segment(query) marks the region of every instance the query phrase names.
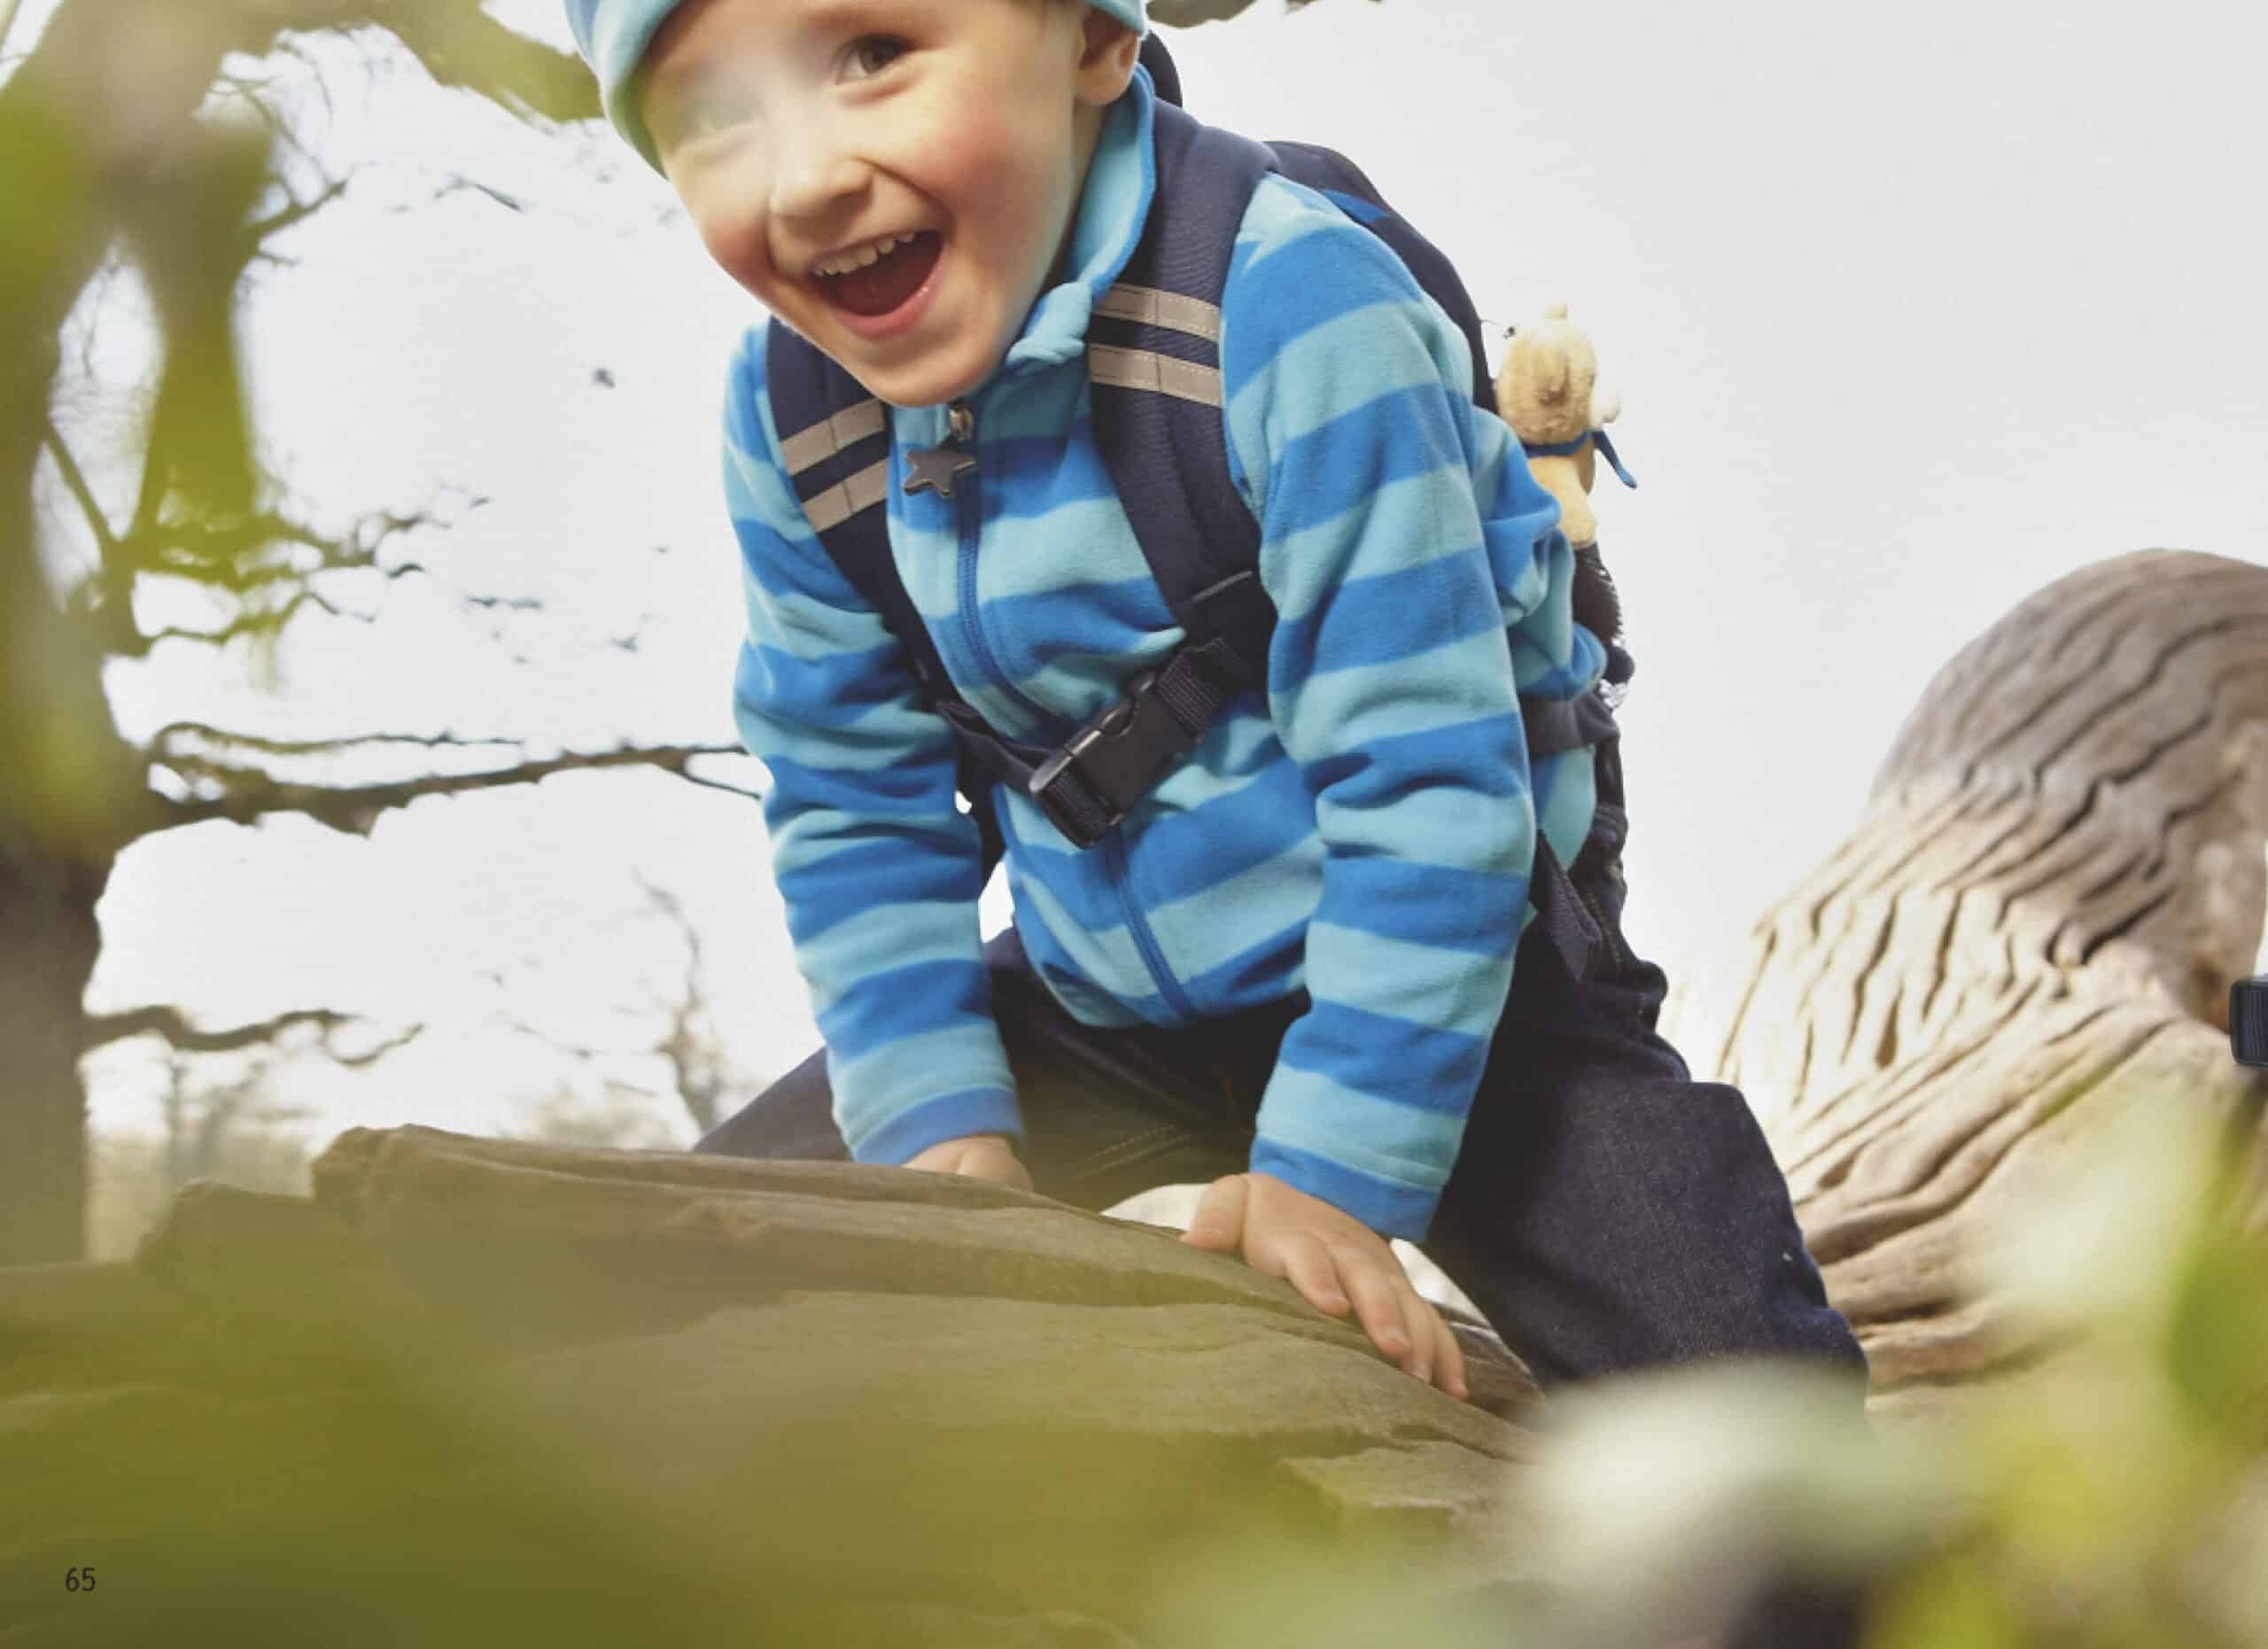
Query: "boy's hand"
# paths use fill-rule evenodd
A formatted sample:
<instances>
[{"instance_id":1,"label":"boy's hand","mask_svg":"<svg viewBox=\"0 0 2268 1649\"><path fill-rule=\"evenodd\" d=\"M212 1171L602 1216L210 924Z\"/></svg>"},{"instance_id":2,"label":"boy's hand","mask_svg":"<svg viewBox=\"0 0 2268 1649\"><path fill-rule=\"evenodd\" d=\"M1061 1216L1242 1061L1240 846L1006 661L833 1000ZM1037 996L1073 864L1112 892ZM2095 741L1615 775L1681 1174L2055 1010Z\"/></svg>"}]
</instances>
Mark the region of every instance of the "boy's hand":
<instances>
[{"instance_id":1,"label":"boy's hand","mask_svg":"<svg viewBox=\"0 0 2268 1649\"><path fill-rule=\"evenodd\" d=\"M1347 1213L1264 1172L1226 1176L1206 1187L1184 1241L1205 1248L1239 1251L1254 1270L1288 1280L1309 1303L1332 1316L1346 1316L1351 1305L1375 1346L1410 1373L1462 1400L1468 1396L1459 1343L1433 1306L1415 1291L1386 1240Z\"/></svg>"},{"instance_id":2,"label":"boy's hand","mask_svg":"<svg viewBox=\"0 0 2268 1649\"><path fill-rule=\"evenodd\" d=\"M1016 1155L1007 1137L986 1134L947 1140L928 1147L904 1164L909 1168L947 1174L959 1174L1006 1184L1028 1191L1033 1188L1030 1174Z\"/></svg>"}]
</instances>

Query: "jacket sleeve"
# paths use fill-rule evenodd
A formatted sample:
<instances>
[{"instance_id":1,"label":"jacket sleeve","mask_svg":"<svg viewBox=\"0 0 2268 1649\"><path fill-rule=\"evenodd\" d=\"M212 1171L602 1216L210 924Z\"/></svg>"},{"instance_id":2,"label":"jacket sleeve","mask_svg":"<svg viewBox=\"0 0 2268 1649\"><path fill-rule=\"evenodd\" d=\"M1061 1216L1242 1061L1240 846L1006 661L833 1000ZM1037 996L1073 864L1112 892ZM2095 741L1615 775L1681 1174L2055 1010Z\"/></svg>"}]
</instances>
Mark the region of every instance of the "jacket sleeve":
<instances>
[{"instance_id":1,"label":"jacket sleeve","mask_svg":"<svg viewBox=\"0 0 2268 1649\"><path fill-rule=\"evenodd\" d=\"M742 739L771 774L765 807L774 873L786 908L797 965L809 987L826 1046L835 1119L856 1161L899 1163L942 1140L978 1132L1021 1133L1006 1060L992 1018L978 914L983 859L976 825L955 806L955 750L945 723L920 702L900 644L837 569L809 527L781 467L764 373L764 330L754 328L734 360L726 400L722 470L740 552L748 622L736 673L734 708Z\"/></svg>"},{"instance_id":2,"label":"jacket sleeve","mask_svg":"<svg viewBox=\"0 0 2268 1649\"><path fill-rule=\"evenodd\" d=\"M1267 688L1278 735L1311 790L1324 852L1320 902L1305 941L1305 983L1313 1005L1288 1031L1263 1100L1251 1163L1391 1235L1422 1238L1449 1173L1509 988L1532 866L1537 819L1508 629L1548 593L1558 506L1532 478L1505 425L1472 406L1468 346L1389 248L1317 198L1271 179L1246 218L1224 302L1222 346L1232 472L1262 525L1261 575L1279 611Z\"/></svg>"}]
</instances>

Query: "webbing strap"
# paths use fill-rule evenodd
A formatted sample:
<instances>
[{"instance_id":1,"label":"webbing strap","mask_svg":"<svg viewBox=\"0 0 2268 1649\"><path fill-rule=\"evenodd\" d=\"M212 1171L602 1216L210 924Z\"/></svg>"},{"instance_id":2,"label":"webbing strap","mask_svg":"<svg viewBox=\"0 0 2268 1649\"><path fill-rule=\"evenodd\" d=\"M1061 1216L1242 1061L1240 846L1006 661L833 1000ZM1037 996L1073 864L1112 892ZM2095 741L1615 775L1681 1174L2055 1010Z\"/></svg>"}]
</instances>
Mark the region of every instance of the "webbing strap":
<instances>
[{"instance_id":1,"label":"webbing strap","mask_svg":"<svg viewBox=\"0 0 2268 1649\"><path fill-rule=\"evenodd\" d=\"M766 354L769 391L784 463L808 521L833 562L902 645L923 700L944 713L959 748L958 783L979 827L986 875L1003 854L1003 838L990 801L994 760L973 746L963 727L947 710L949 700L980 728L985 724L973 709L959 702L941 657L897 572L889 544L886 503L889 463L888 411L847 372L809 342L775 321L768 331Z\"/></svg>"},{"instance_id":2,"label":"webbing strap","mask_svg":"<svg viewBox=\"0 0 2268 1649\"><path fill-rule=\"evenodd\" d=\"M1536 922L1566 965L1572 976L1580 980L1589 976L1593 960L1607 945L1604 932L1579 892L1539 822L1535 832L1530 878L1530 898L1536 911Z\"/></svg>"},{"instance_id":3,"label":"webbing strap","mask_svg":"<svg viewBox=\"0 0 2268 1649\"><path fill-rule=\"evenodd\" d=\"M885 502L888 487L889 466L887 458L855 472L821 494L804 502L804 511L814 530L822 533Z\"/></svg>"},{"instance_id":4,"label":"webbing strap","mask_svg":"<svg viewBox=\"0 0 2268 1649\"><path fill-rule=\"evenodd\" d=\"M1239 226L1259 180L1274 164L1265 146L1202 124L1162 101L1153 107L1156 175L1152 208L1135 251L1090 321L1088 354L1096 440L1143 555L1192 650L1219 643L1207 657L1215 665L1164 669L1167 695L1192 712L1208 700L1216 714L1239 686L1262 684L1275 614L1258 580L1260 529L1231 476L1223 410L1220 307ZM1216 685L1223 661L1234 674L1227 691Z\"/></svg>"},{"instance_id":5,"label":"webbing strap","mask_svg":"<svg viewBox=\"0 0 2268 1649\"><path fill-rule=\"evenodd\" d=\"M1151 351L1128 350L1091 342L1088 352L1091 382L1108 388L1163 393L1217 410L1223 406L1223 379L1219 369L1184 362Z\"/></svg>"},{"instance_id":6,"label":"webbing strap","mask_svg":"<svg viewBox=\"0 0 2268 1649\"><path fill-rule=\"evenodd\" d=\"M879 401L869 396L843 411L830 413L811 426L781 438L781 451L783 466L792 474L798 474L833 457L863 439L885 432L886 416Z\"/></svg>"},{"instance_id":7,"label":"webbing strap","mask_svg":"<svg viewBox=\"0 0 2268 1649\"><path fill-rule=\"evenodd\" d=\"M1222 336L1222 314L1216 305L1196 299L1122 282L1107 288L1096 305L1093 313L1111 318L1177 331L1217 345Z\"/></svg>"}]
</instances>

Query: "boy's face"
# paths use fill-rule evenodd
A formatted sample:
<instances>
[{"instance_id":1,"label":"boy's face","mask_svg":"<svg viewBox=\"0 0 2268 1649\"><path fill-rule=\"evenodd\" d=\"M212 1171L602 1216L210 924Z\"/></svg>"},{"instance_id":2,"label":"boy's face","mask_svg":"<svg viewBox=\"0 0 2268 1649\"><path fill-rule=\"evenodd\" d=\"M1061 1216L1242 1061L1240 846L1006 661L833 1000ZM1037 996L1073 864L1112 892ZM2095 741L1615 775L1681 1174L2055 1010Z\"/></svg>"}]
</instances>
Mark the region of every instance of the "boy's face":
<instances>
[{"instance_id":1,"label":"boy's face","mask_svg":"<svg viewBox=\"0 0 2268 1649\"><path fill-rule=\"evenodd\" d=\"M668 175L714 260L772 312L837 362L879 399L903 407L940 404L969 391L996 369L1049 277L1064 244L1104 108L1126 88L1138 42L1079 0L688 0L658 32L640 73L641 112Z\"/></svg>"}]
</instances>

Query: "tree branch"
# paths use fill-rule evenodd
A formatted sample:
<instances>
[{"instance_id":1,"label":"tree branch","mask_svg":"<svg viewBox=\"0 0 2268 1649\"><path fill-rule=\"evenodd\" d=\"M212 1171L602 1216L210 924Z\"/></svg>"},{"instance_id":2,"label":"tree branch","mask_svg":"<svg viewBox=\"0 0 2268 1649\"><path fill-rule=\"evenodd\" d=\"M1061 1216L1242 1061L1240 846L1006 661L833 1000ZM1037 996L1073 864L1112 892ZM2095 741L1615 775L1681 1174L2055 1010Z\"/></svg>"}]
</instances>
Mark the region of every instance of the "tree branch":
<instances>
[{"instance_id":1,"label":"tree branch","mask_svg":"<svg viewBox=\"0 0 2268 1649\"><path fill-rule=\"evenodd\" d=\"M601 112L595 81L580 58L506 27L468 0L440 0L439 4L369 4L370 20L390 30L416 58L437 84L471 90L524 120L532 117L560 122L595 118Z\"/></svg>"},{"instance_id":2,"label":"tree branch","mask_svg":"<svg viewBox=\"0 0 2268 1649\"><path fill-rule=\"evenodd\" d=\"M190 1026L177 1007L151 1006L111 1015L85 1016L82 1051L89 1051L113 1042L144 1034L157 1034L177 1051L200 1053L228 1052L271 1042L279 1033L297 1024L315 1024L326 1034L353 1021L350 1015L326 1009L293 1010L265 1021L220 1031L201 1031Z\"/></svg>"},{"instance_id":3,"label":"tree branch","mask_svg":"<svg viewBox=\"0 0 2268 1649\"><path fill-rule=\"evenodd\" d=\"M322 1051L339 1067L363 1069L418 1038L425 1027L414 1023L360 1053L342 1053L334 1038L338 1031L361 1022L359 1016L328 1009L293 1009L263 1021L220 1030L201 1030L190 1025L179 1009L171 1006L148 1006L118 1014L87 1016L83 1022L82 1053L137 1036L155 1034L176 1053L222 1053L271 1046L283 1033L300 1025L318 1026Z\"/></svg>"},{"instance_id":4,"label":"tree branch","mask_svg":"<svg viewBox=\"0 0 2268 1649\"><path fill-rule=\"evenodd\" d=\"M683 988L675 1000L669 1003L670 1023L667 1034L655 1049L667 1060L674 1075L676 1093L700 1132L705 1135L718 1124L727 1082L722 1052L713 1034L703 1029L708 1009L703 989L703 950L700 935L676 896L639 873L637 878L653 905L677 927L687 950Z\"/></svg>"},{"instance_id":5,"label":"tree branch","mask_svg":"<svg viewBox=\"0 0 2268 1649\"><path fill-rule=\"evenodd\" d=\"M432 198L437 201L456 193L469 191L478 192L516 213L524 213L526 209L524 202L509 193L460 174L454 174L433 193Z\"/></svg>"},{"instance_id":6,"label":"tree branch","mask_svg":"<svg viewBox=\"0 0 2268 1649\"><path fill-rule=\"evenodd\" d=\"M143 651L165 640L185 640L220 646L244 636L270 633L283 628L302 608L312 605L333 617L366 624L376 623L377 614L346 611L312 590L301 589L279 609L245 614L218 630L206 631L171 626L148 634Z\"/></svg>"},{"instance_id":7,"label":"tree branch","mask_svg":"<svg viewBox=\"0 0 2268 1649\"><path fill-rule=\"evenodd\" d=\"M672 996L652 995L652 1005L666 1016L666 1030L647 1046L604 1048L556 1038L515 1015L499 1015L503 1024L586 1066L597 1068L610 1090L658 1101L664 1095L605 1073L608 1062L660 1058L671 1070L670 1091L702 1135L715 1128L734 1085L724 1048L715 1034L703 986L704 954L701 937L677 897L638 872L633 874L652 906L675 927L687 949L682 986ZM502 989L506 983L502 975L493 970L485 976Z\"/></svg>"},{"instance_id":8,"label":"tree branch","mask_svg":"<svg viewBox=\"0 0 2268 1649\"><path fill-rule=\"evenodd\" d=\"M341 1054L331 1042L330 1033L326 1032L324 1038L327 1052L334 1062L344 1068L361 1069L372 1065L386 1055L409 1044L423 1033L423 1025L412 1023L398 1034L379 1043L361 1054Z\"/></svg>"},{"instance_id":9,"label":"tree branch","mask_svg":"<svg viewBox=\"0 0 2268 1649\"><path fill-rule=\"evenodd\" d=\"M411 745L427 749L506 747L522 742L509 737L465 738L447 730L432 735L380 733L318 740L287 740L218 728L201 722L177 721L159 729L151 741L153 759L168 766L176 757L194 760L195 756L168 748L178 738L190 737L263 754L284 757L338 754L374 745Z\"/></svg>"},{"instance_id":10,"label":"tree branch","mask_svg":"<svg viewBox=\"0 0 2268 1649\"><path fill-rule=\"evenodd\" d=\"M117 550L119 541L80 467L50 416L45 419L43 439L67 487L82 509L104 561L106 564Z\"/></svg>"},{"instance_id":11,"label":"tree branch","mask_svg":"<svg viewBox=\"0 0 2268 1649\"><path fill-rule=\"evenodd\" d=\"M299 813L343 833L366 836L384 813L426 797L459 794L534 783L560 773L641 766L669 773L688 782L757 800L763 793L691 774L688 764L702 757L744 754L737 743L625 747L611 751L571 752L486 773L431 775L358 787L292 783L254 769L237 767L199 757L150 752L150 766L168 768L186 782L219 791L193 800L166 802L164 830L220 819L240 824L270 814Z\"/></svg>"},{"instance_id":12,"label":"tree branch","mask_svg":"<svg viewBox=\"0 0 2268 1649\"><path fill-rule=\"evenodd\" d=\"M246 263L257 259L271 262L284 261L266 247L267 241L297 224L344 195L350 179L343 177L330 180L325 186L309 198L290 198L288 204L266 217L246 223L241 233L248 245L244 251Z\"/></svg>"},{"instance_id":13,"label":"tree branch","mask_svg":"<svg viewBox=\"0 0 2268 1649\"><path fill-rule=\"evenodd\" d=\"M390 539L439 522L438 517L423 510L403 514L389 511L361 518L344 537L328 537L306 524L274 510L260 510L213 521L159 521L141 518L120 544L136 564L155 572L241 590L309 576L320 572L378 570L377 555ZM259 551L276 545L315 552L314 565L300 564L306 557L245 564Z\"/></svg>"}]
</instances>

